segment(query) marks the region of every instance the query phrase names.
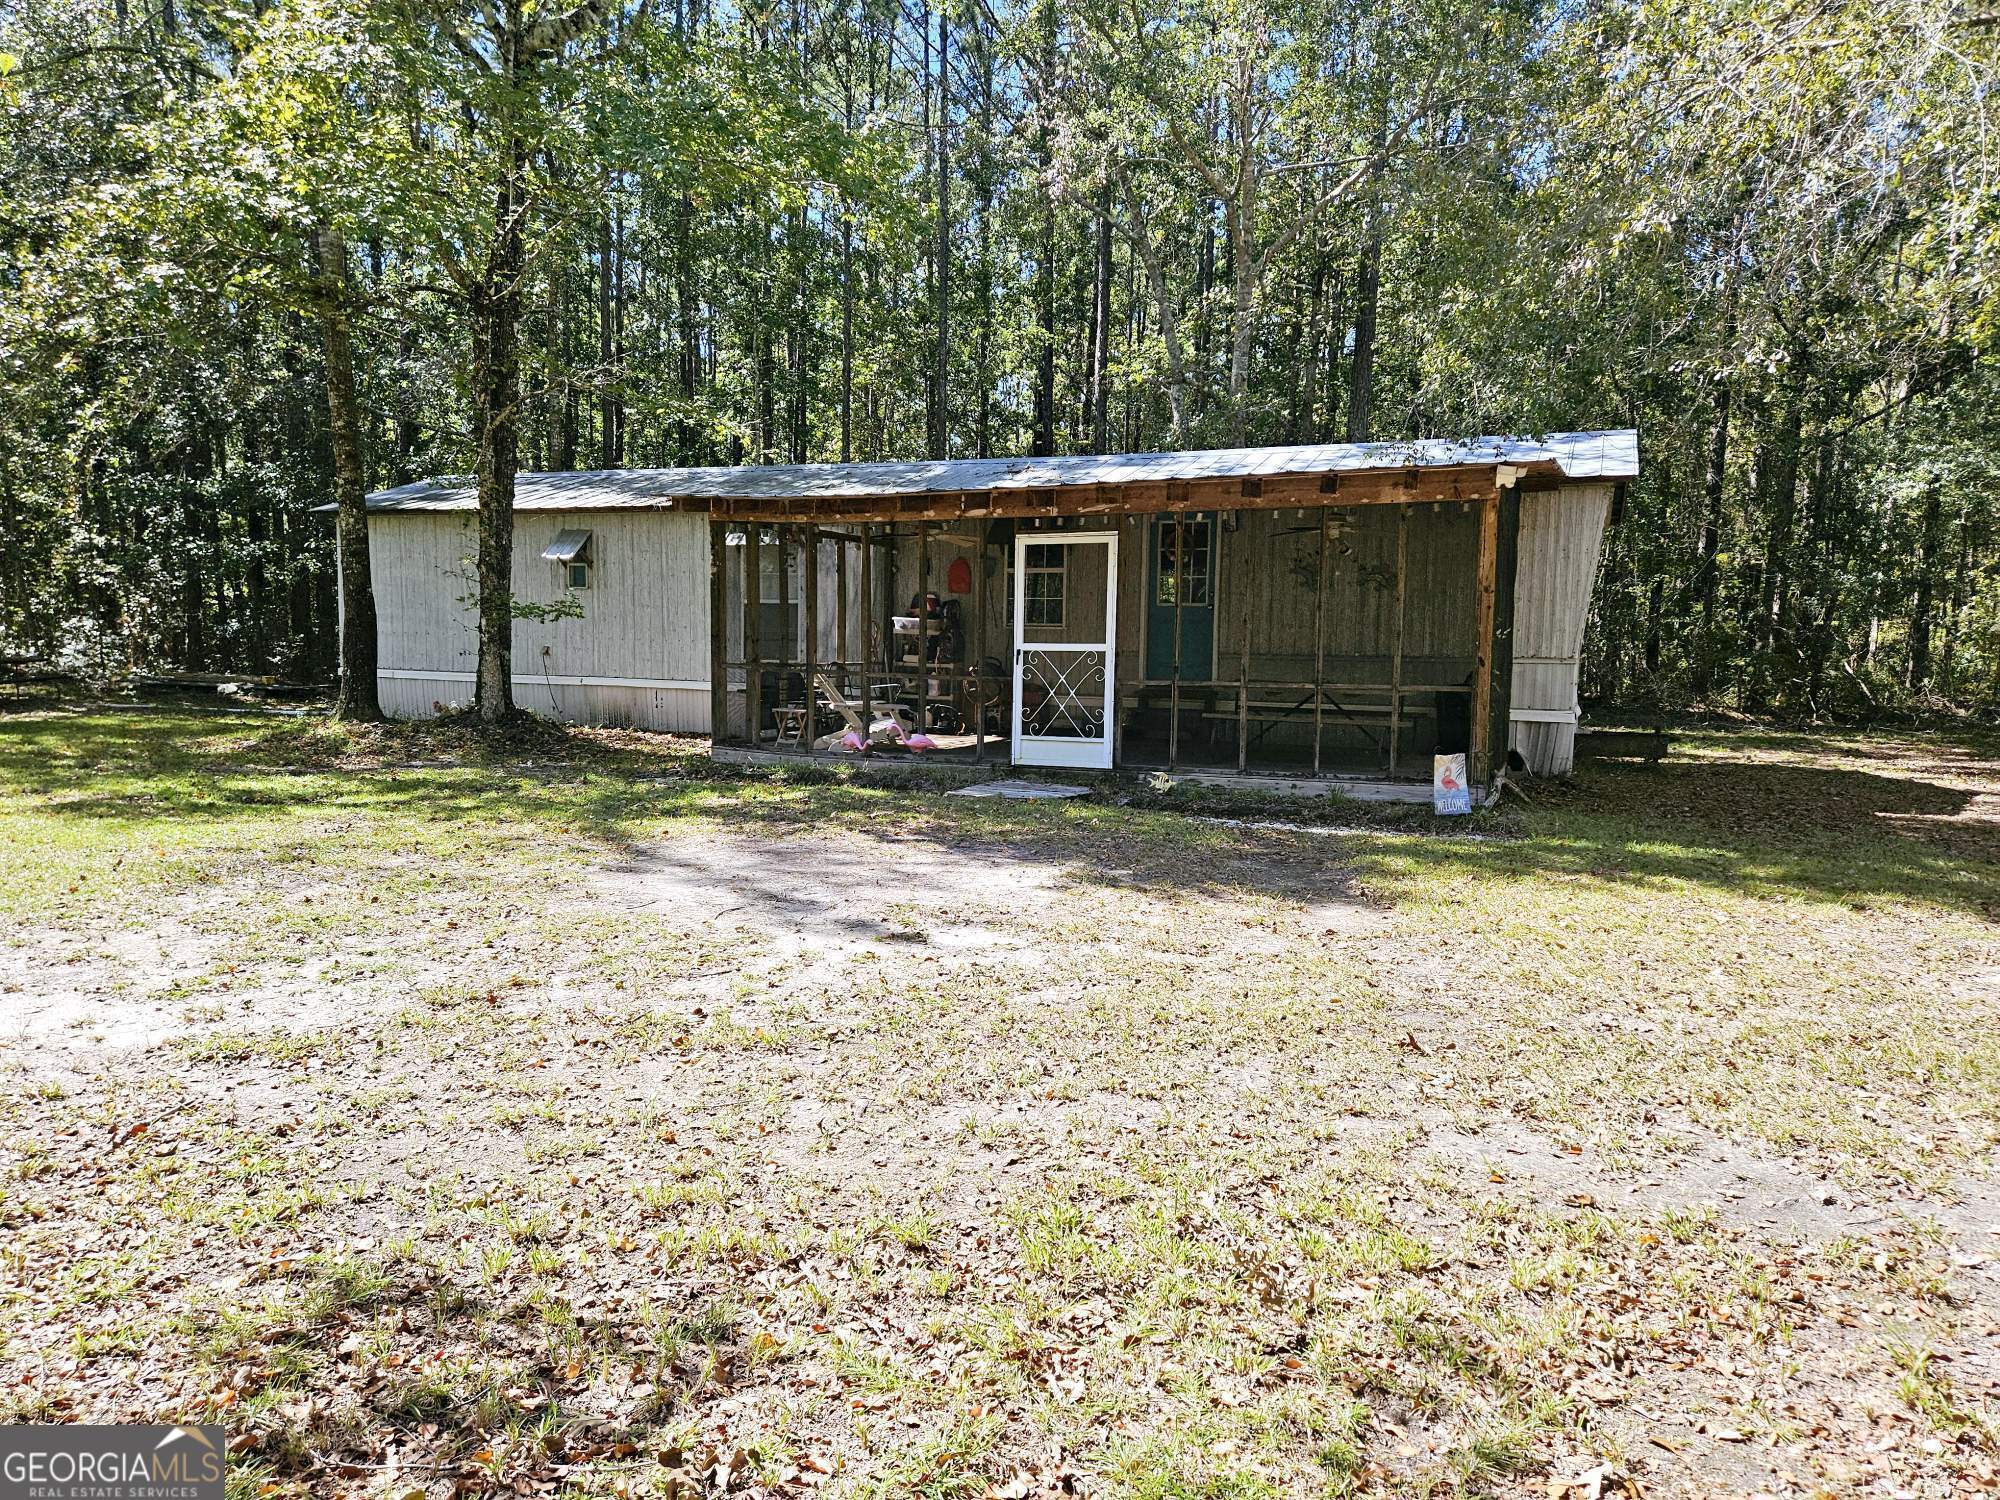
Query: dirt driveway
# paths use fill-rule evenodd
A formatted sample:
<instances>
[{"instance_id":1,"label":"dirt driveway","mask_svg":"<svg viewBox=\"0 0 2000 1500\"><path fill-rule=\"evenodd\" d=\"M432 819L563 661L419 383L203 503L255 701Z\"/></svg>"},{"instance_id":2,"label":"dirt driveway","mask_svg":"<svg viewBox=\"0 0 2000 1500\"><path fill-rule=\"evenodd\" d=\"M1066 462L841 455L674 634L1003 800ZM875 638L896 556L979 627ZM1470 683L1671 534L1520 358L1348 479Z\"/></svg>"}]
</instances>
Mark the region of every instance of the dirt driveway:
<instances>
[{"instance_id":1,"label":"dirt driveway","mask_svg":"<svg viewBox=\"0 0 2000 1500\"><path fill-rule=\"evenodd\" d=\"M212 1415L232 1428L241 1494L538 1489L867 1494L1972 1494L1993 1481L2000 1350L1996 945L1978 807L1992 764L1927 743L1923 760L1717 742L1666 768L1619 771L1475 829L1361 825L1339 833L1096 802L989 807L928 794L723 778L677 758L379 769L362 745L334 768L259 763L267 745L200 726L24 782L0 809L0 836L44 851L39 872L0 877L16 923L0 954L5 1115L4 1415L24 1419ZM1763 820L1693 795L1718 761L1763 788ZM1784 816L1846 786L1851 817L1813 830Z\"/></svg>"}]
</instances>

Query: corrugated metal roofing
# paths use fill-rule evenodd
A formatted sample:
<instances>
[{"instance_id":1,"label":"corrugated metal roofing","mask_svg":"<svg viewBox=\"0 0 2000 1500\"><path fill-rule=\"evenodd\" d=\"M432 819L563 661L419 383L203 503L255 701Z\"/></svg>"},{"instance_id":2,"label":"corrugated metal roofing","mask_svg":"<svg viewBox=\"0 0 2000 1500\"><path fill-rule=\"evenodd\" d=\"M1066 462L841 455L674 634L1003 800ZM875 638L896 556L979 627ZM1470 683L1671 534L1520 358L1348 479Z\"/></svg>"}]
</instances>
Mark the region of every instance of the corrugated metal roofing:
<instances>
[{"instance_id":1,"label":"corrugated metal roofing","mask_svg":"<svg viewBox=\"0 0 2000 1500\"><path fill-rule=\"evenodd\" d=\"M521 473L516 484L516 511L670 507L677 500L847 498L1051 489L1072 486L1374 471L1489 464L1554 464L1567 479L1631 479L1638 471L1637 433L1621 430L1527 436L1207 450L1097 456ZM443 511L476 509L476 491L470 478L452 476L375 492L367 497L370 511Z\"/></svg>"},{"instance_id":2,"label":"corrugated metal roofing","mask_svg":"<svg viewBox=\"0 0 2000 1500\"><path fill-rule=\"evenodd\" d=\"M566 529L559 532L552 542L541 552L541 557L546 560L565 564L576 560L589 545L591 537L590 530L572 530Z\"/></svg>"}]
</instances>

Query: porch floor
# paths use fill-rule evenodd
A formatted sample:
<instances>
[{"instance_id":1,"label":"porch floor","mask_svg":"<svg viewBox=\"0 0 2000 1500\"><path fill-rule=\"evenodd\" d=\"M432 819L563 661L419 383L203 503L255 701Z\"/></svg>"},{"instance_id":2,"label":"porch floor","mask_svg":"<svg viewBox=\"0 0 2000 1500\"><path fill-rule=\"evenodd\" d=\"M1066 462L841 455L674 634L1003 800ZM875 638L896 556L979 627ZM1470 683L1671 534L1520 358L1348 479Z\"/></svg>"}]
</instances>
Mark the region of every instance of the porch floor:
<instances>
[{"instance_id":1,"label":"porch floor","mask_svg":"<svg viewBox=\"0 0 2000 1500\"><path fill-rule=\"evenodd\" d=\"M1338 796L1366 802L1429 804L1434 794L1430 781L1357 776L1264 773L1248 771L1185 768L1171 772L1159 768L1149 772L1171 786L1198 785L1292 797ZM1128 764L1124 769L1137 773L1148 768Z\"/></svg>"},{"instance_id":2,"label":"porch floor","mask_svg":"<svg viewBox=\"0 0 2000 1500\"><path fill-rule=\"evenodd\" d=\"M1003 741L988 741L985 760L975 760L973 749L948 749L922 753L883 751L865 754L858 753L804 750L793 747L712 744L710 757L718 763L743 766L847 768L856 774L889 779L932 772L946 773L955 779L969 784L1013 771Z\"/></svg>"},{"instance_id":3,"label":"porch floor","mask_svg":"<svg viewBox=\"0 0 2000 1500\"><path fill-rule=\"evenodd\" d=\"M1402 776L1393 781L1381 775L1379 767L1348 769L1324 759L1321 774L1313 775L1308 764L1289 770L1250 769L1239 773L1233 766L1187 764L1168 772L1163 751L1157 761L1126 758L1109 775L1162 777L1169 785L1205 785L1298 797L1337 795L1363 801L1426 803L1432 796L1429 780ZM943 750L920 754L885 752L865 754L806 751L791 747L715 745L710 756L719 763L745 766L843 768L856 775L890 780L936 772L968 785L1025 770L1069 776L1107 774L1054 767L1017 767L1008 757L1005 740L989 741L985 760L975 761L972 750Z\"/></svg>"},{"instance_id":4,"label":"porch floor","mask_svg":"<svg viewBox=\"0 0 2000 1500\"><path fill-rule=\"evenodd\" d=\"M1166 770L1171 760L1174 771L1228 774L1271 778L1419 782L1428 787L1429 760L1409 753L1406 745L1396 777L1388 776L1385 752L1378 747L1334 742L1330 735L1315 767L1310 746L1253 744L1240 772L1233 737L1214 737L1198 732L1184 732L1172 750L1164 732L1135 733L1128 729L1120 748L1120 766L1131 769Z\"/></svg>"}]
</instances>

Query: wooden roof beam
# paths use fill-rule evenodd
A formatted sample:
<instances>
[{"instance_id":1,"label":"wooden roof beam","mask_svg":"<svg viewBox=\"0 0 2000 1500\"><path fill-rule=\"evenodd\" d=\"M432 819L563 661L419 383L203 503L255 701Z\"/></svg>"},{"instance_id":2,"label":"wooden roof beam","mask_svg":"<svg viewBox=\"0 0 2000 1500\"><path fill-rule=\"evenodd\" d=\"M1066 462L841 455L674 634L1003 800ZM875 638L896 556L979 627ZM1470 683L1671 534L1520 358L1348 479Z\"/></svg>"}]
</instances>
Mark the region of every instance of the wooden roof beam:
<instances>
[{"instance_id":1,"label":"wooden roof beam","mask_svg":"<svg viewBox=\"0 0 2000 1500\"><path fill-rule=\"evenodd\" d=\"M814 516L845 521L952 520L964 517L1018 518L1246 509L1485 501L1499 493L1493 465L1289 475L1182 481L1142 481L1125 484L1096 483L1067 487L883 496L830 496L813 501ZM729 519L783 522L796 514L779 498L741 498L715 501L715 514Z\"/></svg>"}]
</instances>

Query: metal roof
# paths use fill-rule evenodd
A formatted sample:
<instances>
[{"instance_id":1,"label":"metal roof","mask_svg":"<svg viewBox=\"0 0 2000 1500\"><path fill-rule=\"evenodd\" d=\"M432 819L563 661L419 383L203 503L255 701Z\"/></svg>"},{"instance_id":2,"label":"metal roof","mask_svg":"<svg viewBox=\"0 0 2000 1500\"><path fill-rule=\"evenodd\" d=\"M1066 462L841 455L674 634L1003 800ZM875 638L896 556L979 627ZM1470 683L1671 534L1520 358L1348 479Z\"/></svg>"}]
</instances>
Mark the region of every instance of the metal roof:
<instances>
[{"instance_id":1,"label":"metal roof","mask_svg":"<svg viewBox=\"0 0 2000 1500\"><path fill-rule=\"evenodd\" d=\"M1629 479L1638 473L1637 431L1623 429L1546 435L1206 450L1124 455L521 473L516 482L516 511L669 508L679 500L849 498L1053 489L1075 486L1364 472L1491 464L1554 465L1566 479ZM371 512L476 510L476 487L468 476L421 481L369 494Z\"/></svg>"},{"instance_id":2,"label":"metal roof","mask_svg":"<svg viewBox=\"0 0 2000 1500\"><path fill-rule=\"evenodd\" d=\"M559 532L553 541L541 553L542 559L562 563L569 563L577 560L589 545L592 533L587 529L575 530L567 529Z\"/></svg>"}]
</instances>

